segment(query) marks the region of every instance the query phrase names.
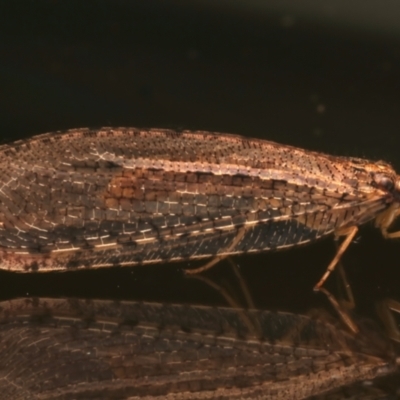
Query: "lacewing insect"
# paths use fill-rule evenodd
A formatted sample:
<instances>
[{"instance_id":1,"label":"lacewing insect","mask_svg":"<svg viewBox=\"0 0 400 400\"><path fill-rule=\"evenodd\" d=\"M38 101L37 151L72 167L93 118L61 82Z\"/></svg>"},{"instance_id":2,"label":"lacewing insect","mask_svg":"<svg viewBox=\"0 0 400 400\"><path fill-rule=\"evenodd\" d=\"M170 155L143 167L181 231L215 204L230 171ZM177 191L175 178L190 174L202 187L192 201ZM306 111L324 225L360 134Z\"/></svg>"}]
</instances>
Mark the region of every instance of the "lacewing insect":
<instances>
[{"instance_id":1,"label":"lacewing insect","mask_svg":"<svg viewBox=\"0 0 400 400\"><path fill-rule=\"evenodd\" d=\"M251 139L235 135L205 132L174 131L161 129L102 128L98 129L76 129L46 134L0 146L0 267L12 271L31 272L146 264L207 258L217 259L229 255L286 249L315 241L327 235L333 234L344 239L316 289L320 288L353 239L360 225L373 220L386 238L400 237L400 232L389 233L388 228L399 213L400 179L389 164L356 158L332 156L258 139Z\"/></svg>"}]
</instances>

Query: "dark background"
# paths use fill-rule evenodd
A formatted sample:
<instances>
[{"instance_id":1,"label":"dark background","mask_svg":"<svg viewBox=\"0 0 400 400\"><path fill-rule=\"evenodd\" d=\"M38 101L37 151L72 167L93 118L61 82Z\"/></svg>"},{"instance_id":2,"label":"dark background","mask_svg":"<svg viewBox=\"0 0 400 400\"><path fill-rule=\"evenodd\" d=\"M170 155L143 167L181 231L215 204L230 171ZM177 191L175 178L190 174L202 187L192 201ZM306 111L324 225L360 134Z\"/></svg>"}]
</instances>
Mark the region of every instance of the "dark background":
<instances>
[{"instance_id":1,"label":"dark background","mask_svg":"<svg viewBox=\"0 0 400 400\"><path fill-rule=\"evenodd\" d=\"M167 1L157 0L135 1L1 1L0 6L0 141L5 142L55 130L80 127L123 126L182 128L238 133L338 155L359 156L391 162L400 172L400 117L400 7L397 1L331 1ZM4 272L0 274L0 298L5 299L29 295L152 300L212 304L226 304L219 294L201 282L183 278L182 269L187 263L138 268L126 268L53 274L19 275ZM235 260L247 282L257 306L292 311L306 311L309 307L327 304L322 295L313 293L312 289L335 253L333 241L328 239L309 246L284 252L239 257ZM345 254L344 263L360 308L368 308L375 300L388 296L400 298L400 240L385 241L372 224L362 229L357 241ZM228 266L222 263L207 274L216 281L236 285Z\"/></svg>"}]
</instances>

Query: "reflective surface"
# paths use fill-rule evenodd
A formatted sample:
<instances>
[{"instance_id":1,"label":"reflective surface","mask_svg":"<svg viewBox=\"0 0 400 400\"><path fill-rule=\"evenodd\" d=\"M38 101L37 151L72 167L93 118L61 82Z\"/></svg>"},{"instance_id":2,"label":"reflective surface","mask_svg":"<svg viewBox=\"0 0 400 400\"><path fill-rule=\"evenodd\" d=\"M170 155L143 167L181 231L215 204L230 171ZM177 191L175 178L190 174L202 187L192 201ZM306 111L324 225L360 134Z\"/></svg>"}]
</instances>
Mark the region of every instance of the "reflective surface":
<instances>
[{"instance_id":1,"label":"reflective surface","mask_svg":"<svg viewBox=\"0 0 400 400\"><path fill-rule=\"evenodd\" d=\"M330 323L322 314L311 317L281 312L139 302L39 298L31 299L25 298L0 303L0 390L7 399L29 399L33 397L43 399L87 399L91 398L114 399L143 398L148 400L165 398L174 399L263 399L289 400L302 399L326 393L360 393L366 397L375 395L379 388L363 385L364 381L391 375L396 371L397 350L369 324L360 323L360 334L355 336L336 323Z\"/></svg>"}]
</instances>

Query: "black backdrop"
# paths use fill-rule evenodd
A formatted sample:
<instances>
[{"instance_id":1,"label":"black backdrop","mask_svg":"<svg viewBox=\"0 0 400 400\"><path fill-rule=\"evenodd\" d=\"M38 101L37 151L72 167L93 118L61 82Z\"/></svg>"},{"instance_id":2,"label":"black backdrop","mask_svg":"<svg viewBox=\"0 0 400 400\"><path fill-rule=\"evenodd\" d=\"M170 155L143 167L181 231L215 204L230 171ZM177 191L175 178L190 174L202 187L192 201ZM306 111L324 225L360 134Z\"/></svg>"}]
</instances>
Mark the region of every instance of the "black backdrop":
<instances>
[{"instance_id":1,"label":"black backdrop","mask_svg":"<svg viewBox=\"0 0 400 400\"><path fill-rule=\"evenodd\" d=\"M339 155L350 155L386 160L400 170L399 150L400 146L400 30L397 26L400 10L396 2L355 1L349 6L346 1L304 2L276 1L171 1L157 0L135 1L48 1L2 1L0 5L0 141L4 142L58 129L92 126L130 126L198 129L238 133L251 137L258 137ZM0 298L5 299L29 295L152 300L213 304L225 304L214 290L195 280L184 279L181 269L186 263L139 268L126 268L41 275L18 275L0 272ZM326 304L322 295L314 294L312 290L334 253L333 240L325 240L314 245L279 253L239 257L235 259L258 306L298 311ZM362 230L357 241L345 255L344 262L360 308L370 306L374 300L388 296L400 298L400 241L385 241L372 225ZM208 274L216 281L234 285L229 268L221 264Z\"/></svg>"}]
</instances>

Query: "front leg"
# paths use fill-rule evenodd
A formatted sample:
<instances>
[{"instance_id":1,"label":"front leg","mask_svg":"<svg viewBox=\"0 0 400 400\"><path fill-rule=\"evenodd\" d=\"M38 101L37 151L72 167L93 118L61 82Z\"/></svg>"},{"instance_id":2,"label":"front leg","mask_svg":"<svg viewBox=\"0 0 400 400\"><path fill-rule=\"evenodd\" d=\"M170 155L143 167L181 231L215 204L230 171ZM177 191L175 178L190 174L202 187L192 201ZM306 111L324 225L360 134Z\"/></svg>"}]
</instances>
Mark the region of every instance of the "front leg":
<instances>
[{"instance_id":1,"label":"front leg","mask_svg":"<svg viewBox=\"0 0 400 400\"><path fill-rule=\"evenodd\" d=\"M396 217L400 215L400 209L398 203L393 203L389 208L377 216L375 222L375 226L381 229L382 234L384 237L389 239L400 238L400 231L392 232L388 232L388 230L396 218Z\"/></svg>"}]
</instances>

